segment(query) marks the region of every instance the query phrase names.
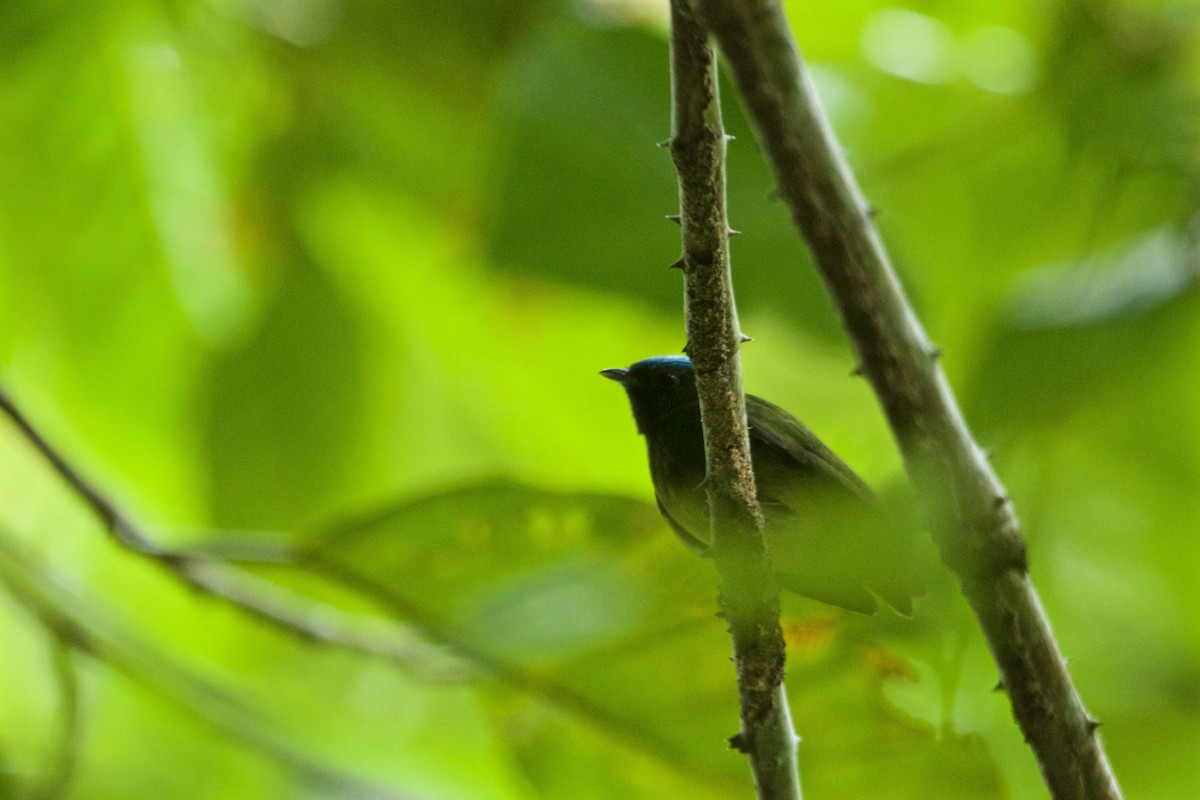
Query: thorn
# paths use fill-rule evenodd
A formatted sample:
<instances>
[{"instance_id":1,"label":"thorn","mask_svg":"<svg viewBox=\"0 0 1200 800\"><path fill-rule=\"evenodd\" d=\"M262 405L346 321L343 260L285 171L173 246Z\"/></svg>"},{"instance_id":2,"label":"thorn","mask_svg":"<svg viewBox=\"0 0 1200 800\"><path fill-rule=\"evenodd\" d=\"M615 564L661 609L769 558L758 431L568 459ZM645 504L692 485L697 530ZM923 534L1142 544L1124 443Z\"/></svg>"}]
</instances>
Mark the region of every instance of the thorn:
<instances>
[{"instance_id":1,"label":"thorn","mask_svg":"<svg viewBox=\"0 0 1200 800\"><path fill-rule=\"evenodd\" d=\"M732 228L728 228L726 232L727 237L730 238L741 234L741 231Z\"/></svg>"},{"instance_id":2,"label":"thorn","mask_svg":"<svg viewBox=\"0 0 1200 800\"><path fill-rule=\"evenodd\" d=\"M666 215L666 219L670 220L680 226L682 221L682 216L679 214L669 214L671 215Z\"/></svg>"},{"instance_id":3,"label":"thorn","mask_svg":"<svg viewBox=\"0 0 1200 800\"><path fill-rule=\"evenodd\" d=\"M681 349L681 353L687 355L689 350L690 342L685 342L684 346Z\"/></svg>"},{"instance_id":4,"label":"thorn","mask_svg":"<svg viewBox=\"0 0 1200 800\"><path fill-rule=\"evenodd\" d=\"M863 369L861 364L856 364L850 372L850 377L863 377L864 374Z\"/></svg>"},{"instance_id":5,"label":"thorn","mask_svg":"<svg viewBox=\"0 0 1200 800\"><path fill-rule=\"evenodd\" d=\"M672 141L672 139L668 139L660 142L656 143L656 147L663 148L670 148Z\"/></svg>"},{"instance_id":6,"label":"thorn","mask_svg":"<svg viewBox=\"0 0 1200 800\"><path fill-rule=\"evenodd\" d=\"M983 456L986 460L991 461L994 452L992 447L986 446L981 446L980 451Z\"/></svg>"},{"instance_id":7,"label":"thorn","mask_svg":"<svg viewBox=\"0 0 1200 800\"><path fill-rule=\"evenodd\" d=\"M745 754L748 753L748 743L743 733L739 732L728 739L728 743L731 748Z\"/></svg>"},{"instance_id":8,"label":"thorn","mask_svg":"<svg viewBox=\"0 0 1200 800\"><path fill-rule=\"evenodd\" d=\"M864 210L865 215L872 220L878 217L880 213L880 209L874 205L868 205Z\"/></svg>"},{"instance_id":9,"label":"thorn","mask_svg":"<svg viewBox=\"0 0 1200 800\"><path fill-rule=\"evenodd\" d=\"M725 134L724 138L726 142L731 142L736 141L736 136L729 134Z\"/></svg>"},{"instance_id":10,"label":"thorn","mask_svg":"<svg viewBox=\"0 0 1200 800\"><path fill-rule=\"evenodd\" d=\"M1006 691L1006 687L1003 678L1000 678L994 686L992 690L994 692L1002 692Z\"/></svg>"},{"instance_id":11,"label":"thorn","mask_svg":"<svg viewBox=\"0 0 1200 800\"><path fill-rule=\"evenodd\" d=\"M1009 501L1008 497L1004 495L999 495L993 499L994 505L997 509L1003 508Z\"/></svg>"},{"instance_id":12,"label":"thorn","mask_svg":"<svg viewBox=\"0 0 1200 800\"><path fill-rule=\"evenodd\" d=\"M739 340L741 343L745 343L753 341L753 338L743 333L739 333Z\"/></svg>"},{"instance_id":13,"label":"thorn","mask_svg":"<svg viewBox=\"0 0 1200 800\"><path fill-rule=\"evenodd\" d=\"M677 269L682 270L686 267L686 262L685 257L680 257L678 260L672 263L667 267L670 269Z\"/></svg>"},{"instance_id":14,"label":"thorn","mask_svg":"<svg viewBox=\"0 0 1200 800\"><path fill-rule=\"evenodd\" d=\"M929 359L936 361L940 359L943 353L942 349L939 347L933 347L928 353Z\"/></svg>"},{"instance_id":15,"label":"thorn","mask_svg":"<svg viewBox=\"0 0 1200 800\"><path fill-rule=\"evenodd\" d=\"M1094 734L1097 729L1103 724L1101 721L1096 720L1089 717L1086 721L1086 726L1088 730L1089 734Z\"/></svg>"}]
</instances>

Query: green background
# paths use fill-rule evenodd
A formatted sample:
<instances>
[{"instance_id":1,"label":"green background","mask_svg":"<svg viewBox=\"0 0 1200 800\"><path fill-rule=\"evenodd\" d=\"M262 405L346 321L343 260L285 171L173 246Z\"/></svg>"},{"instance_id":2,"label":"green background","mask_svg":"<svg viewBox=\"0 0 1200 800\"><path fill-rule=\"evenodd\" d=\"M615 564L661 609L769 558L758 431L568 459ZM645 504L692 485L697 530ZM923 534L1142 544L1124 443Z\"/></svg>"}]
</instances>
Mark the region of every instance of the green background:
<instances>
[{"instance_id":1,"label":"green background","mask_svg":"<svg viewBox=\"0 0 1200 800\"><path fill-rule=\"evenodd\" d=\"M595 373L683 346L677 228L662 218L678 205L670 160L667 49L660 1L8 0L0 5L0 380L64 453L166 546L290 541L317 559L305 566L246 566L236 576L309 619L391 643L391 659L305 642L182 586L173 575L117 547L8 423L0 431L0 798L744 798L752 795L746 763L724 743L736 729L735 688L710 565L684 552L655 513L641 445L620 391ZM822 97L977 438L990 449L1028 536L1032 575L1122 784L1131 798L1200 798L1200 16L1188 1L921 2L902 9L864 0L796 0L787 7ZM910 621L884 611L871 619L788 598L789 687L810 798L1038 798L1047 796L958 587L928 552L927 592ZM875 487L904 481L892 440L782 205L732 91L726 88L733 251L747 388L793 410ZM34 596L62 616L30 613Z\"/></svg>"}]
</instances>

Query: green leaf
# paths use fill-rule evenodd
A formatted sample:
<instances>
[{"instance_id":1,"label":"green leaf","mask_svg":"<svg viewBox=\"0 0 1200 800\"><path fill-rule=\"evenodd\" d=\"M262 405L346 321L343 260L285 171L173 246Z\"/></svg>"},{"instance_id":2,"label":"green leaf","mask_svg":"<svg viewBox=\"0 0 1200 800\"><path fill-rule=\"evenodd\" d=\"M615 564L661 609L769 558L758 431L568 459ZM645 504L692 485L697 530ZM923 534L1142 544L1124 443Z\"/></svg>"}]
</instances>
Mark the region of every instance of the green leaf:
<instances>
[{"instance_id":1,"label":"green leaf","mask_svg":"<svg viewBox=\"0 0 1200 800\"><path fill-rule=\"evenodd\" d=\"M363 401L360 343L354 318L324 276L295 251L287 251L290 261L254 335L246 342L213 363L206 406L206 432L212 474L211 515L216 524L234 528L288 529L335 505L356 474L353 460Z\"/></svg>"}]
</instances>

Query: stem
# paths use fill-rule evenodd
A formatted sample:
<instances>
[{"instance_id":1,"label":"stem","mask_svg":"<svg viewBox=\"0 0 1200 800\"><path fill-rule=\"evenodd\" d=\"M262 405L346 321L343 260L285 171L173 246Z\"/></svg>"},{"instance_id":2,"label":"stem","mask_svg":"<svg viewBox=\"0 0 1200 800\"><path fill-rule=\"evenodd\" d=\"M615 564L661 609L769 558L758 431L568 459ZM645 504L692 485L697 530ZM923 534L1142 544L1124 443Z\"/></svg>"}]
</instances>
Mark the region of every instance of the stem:
<instances>
[{"instance_id":1,"label":"stem","mask_svg":"<svg viewBox=\"0 0 1200 800\"><path fill-rule=\"evenodd\" d=\"M9 418L24 437L105 526L105 531L118 546L149 561L186 586L208 596L219 598L255 618L305 641L341 647L388 659L403 666L418 668L423 659L419 651L397 637L379 635L356 628L346 616L323 604L305 603L298 595L278 585L235 567L223 559L201 552L174 551L161 548L137 522L122 511L116 503L91 484L42 434L4 391L0 389L0 412ZM275 552L257 553L263 548L250 548L255 554L277 563L292 563L300 556L288 547Z\"/></svg>"},{"instance_id":2,"label":"stem","mask_svg":"<svg viewBox=\"0 0 1200 800\"><path fill-rule=\"evenodd\" d=\"M759 798L800 800L795 734L787 708L783 682L786 651L779 624L778 590L766 554L752 468L738 353L742 339L733 298L728 245L730 233L725 204L725 136L720 113L714 53L687 0L671 0L671 57L673 128L669 147L679 176L688 351L695 367L706 446L707 480L714 558L720 579L721 606L731 634L741 707L741 731L730 742L749 757Z\"/></svg>"},{"instance_id":3,"label":"stem","mask_svg":"<svg viewBox=\"0 0 1200 800\"><path fill-rule=\"evenodd\" d=\"M793 37L777 0L696 0L699 13L726 55L760 143L776 174L780 190L809 246L856 349L864 373L878 395L945 562L959 576L964 594L977 616L1010 697L1014 715L1038 761L1054 799L1114 800L1122 796L1089 717L1073 685L1027 571L1024 540L1003 487L967 428L932 347L904 295L867 208L807 78Z\"/></svg>"}]
</instances>

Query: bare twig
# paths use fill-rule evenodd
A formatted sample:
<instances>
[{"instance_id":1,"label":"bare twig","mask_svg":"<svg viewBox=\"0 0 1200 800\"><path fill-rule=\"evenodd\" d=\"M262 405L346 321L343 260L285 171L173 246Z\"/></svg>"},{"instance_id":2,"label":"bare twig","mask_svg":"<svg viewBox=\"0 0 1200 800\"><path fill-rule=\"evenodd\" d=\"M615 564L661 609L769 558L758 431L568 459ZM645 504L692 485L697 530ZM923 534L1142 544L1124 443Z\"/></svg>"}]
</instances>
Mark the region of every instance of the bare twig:
<instances>
[{"instance_id":1,"label":"bare twig","mask_svg":"<svg viewBox=\"0 0 1200 800\"><path fill-rule=\"evenodd\" d=\"M767 558L751 460L738 353L742 339L733 298L728 247L729 229L725 203L725 135L720 111L714 54L706 32L695 18L688 0L671 0L672 137L669 146L679 176L688 348L695 370L705 437L707 480L714 558L720 576L721 604L732 638L741 708L741 730L730 742L749 757L759 797L783 800L800 798L795 735L788 710L783 682L786 652L779 624L778 590Z\"/></svg>"},{"instance_id":2,"label":"bare twig","mask_svg":"<svg viewBox=\"0 0 1200 800\"><path fill-rule=\"evenodd\" d=\"M866 206L813 92L778 0L696 0L701 17L716 37L729 62L759 140L776 174L780 192L806 239L858 353L862 370L878 394L945 561L956 573L986 636L1012 702L1014 715L1038 759L1045 781L1056 799L1116 800L1121 794L1095 732L1096 727L1075 690L1027 571L1024 540L1001 484L969 432L928 339L904 296Z\"/></svg>"},{"instance_id":3,"label":"bare twig","mask_svg":"<svg viewBox=\"0 0 1200 800\"><path fill-rule=\"evenodd\" d=\"M53 447L4 391L0 389L0 407L33 446L97 516L114 542L123 548L147 559L187 586L203 594L219 598L273 627L311 642L341 647L386 658L409 668L420 669L425 659L424 652L396 632L365 631L354 625L336 608L305 599L273 582L265 580L211 556L205 551L172 551L159 547L150 535L93 485ZM279 561L285 556L294 562L298 560L296 553L282 553L272 551L270 560Z\"/></svg>"}]
</instances>

